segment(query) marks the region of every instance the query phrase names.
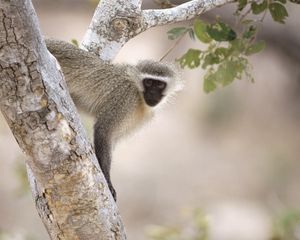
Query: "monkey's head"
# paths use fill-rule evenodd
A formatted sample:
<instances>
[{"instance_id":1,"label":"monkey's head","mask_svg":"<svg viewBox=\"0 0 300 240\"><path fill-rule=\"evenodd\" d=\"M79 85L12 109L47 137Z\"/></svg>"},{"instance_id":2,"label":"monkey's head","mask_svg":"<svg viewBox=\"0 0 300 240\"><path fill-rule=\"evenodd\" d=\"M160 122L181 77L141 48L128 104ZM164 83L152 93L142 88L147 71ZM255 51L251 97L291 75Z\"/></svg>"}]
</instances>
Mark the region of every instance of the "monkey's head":
<instances>
[{"instance_id":1,"label":"monkey's head","mask_svg":"<svg viewBox=\"0 0 300 240\"><path fill-rule=\"evenodd\" d=\"M141 80L140 85L143 95L146 104L152 107L156 106L160 102L165 99L166 96L169 96L182 89L183 85L181 80L179 71L177 67L171 63L164 62L160 62L148 60L143 60L138 63L136 67L139 71L141 76Z\"/></svg>"}]
</instances>

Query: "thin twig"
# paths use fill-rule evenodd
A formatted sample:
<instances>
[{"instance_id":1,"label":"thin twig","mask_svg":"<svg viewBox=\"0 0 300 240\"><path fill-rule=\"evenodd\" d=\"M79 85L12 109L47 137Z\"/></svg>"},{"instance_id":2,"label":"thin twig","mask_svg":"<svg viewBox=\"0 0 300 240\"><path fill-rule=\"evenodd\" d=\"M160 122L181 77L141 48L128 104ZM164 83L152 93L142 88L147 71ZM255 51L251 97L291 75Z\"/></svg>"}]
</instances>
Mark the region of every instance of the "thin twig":
<instances>
[{"instance_id":1,"label":"thin twig","mask_svg":"<svg viewBox=\"0 0 300 240\"><path fill-rule=\"evenodd\" d=\"M239 22L241 23L246 16L250 13L251 9L251 6L240 18Z\"/></svg>"},{"instance_id":2,"label":"thin twig","mask_svg":"<svg viewBox=\"0 0 300 240\"><path fill-rule=\"evenodd\" d=\"M189 31L187 31L179 37L175 42L166 52L160 59L159 61L161 61L175 48L180 42L187 33Z\"/></svg>"},{"instance_id":3,"label":"thin twig","mask_svg":"<svg viewBox=\"0 0 300 240\"><path fill-rule=\"evenodd\" d=\"M264 11L264 13L261 19L260 20L261 24L263 22L266 16L268 8Z\"/></svg>"}]
</instances>

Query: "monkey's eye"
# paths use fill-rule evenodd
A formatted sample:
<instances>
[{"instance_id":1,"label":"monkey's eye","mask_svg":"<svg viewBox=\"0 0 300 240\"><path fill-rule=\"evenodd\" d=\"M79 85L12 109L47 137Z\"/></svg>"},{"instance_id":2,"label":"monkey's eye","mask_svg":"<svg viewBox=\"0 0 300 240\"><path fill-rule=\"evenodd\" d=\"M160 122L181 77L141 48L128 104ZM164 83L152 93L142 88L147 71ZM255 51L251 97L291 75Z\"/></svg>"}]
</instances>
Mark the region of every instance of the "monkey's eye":
<instances>
[{"instance_id":1,"label":"monkey's eye","mask_svg":"<svg viewBox=\"0 0 300 240\"><path fill-rule=\"evenodd\" d=\"M161 81L160 80L157 84L157 87L162 90L165 89L166 85L166 83Z\"/></svg>"},{"instance_id":2,"label":"monkey's eye","mask_svg":"<svg viewBox=\"0 0 300 240\"><path fill-rule=\"evenodd\" d=\"M147 87L151 87L153 83L152 79L144 79L144 85Z\"/></svg>"}]
</instances>

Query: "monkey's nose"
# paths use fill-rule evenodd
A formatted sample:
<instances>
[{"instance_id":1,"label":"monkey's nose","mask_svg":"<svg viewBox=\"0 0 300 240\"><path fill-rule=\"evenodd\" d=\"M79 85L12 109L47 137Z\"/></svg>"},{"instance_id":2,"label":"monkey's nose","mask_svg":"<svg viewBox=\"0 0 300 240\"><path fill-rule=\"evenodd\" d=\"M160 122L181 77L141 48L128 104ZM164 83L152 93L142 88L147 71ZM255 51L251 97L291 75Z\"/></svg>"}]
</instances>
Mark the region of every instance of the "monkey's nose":
<instances>
[{"instance_id":1,"label":"monkey's nose","mask_svg":"<svg viewBox=\"0 0 300 240\"><path fill-rule=\"evenodd\" d=\"M160 102L161 98L161 96L159 96L156 92L155 94L151 94L150 91L145 93L144 94L144 99L147 105L151 106L152 107L156 105Z\"/></svg>"}]
</instances>

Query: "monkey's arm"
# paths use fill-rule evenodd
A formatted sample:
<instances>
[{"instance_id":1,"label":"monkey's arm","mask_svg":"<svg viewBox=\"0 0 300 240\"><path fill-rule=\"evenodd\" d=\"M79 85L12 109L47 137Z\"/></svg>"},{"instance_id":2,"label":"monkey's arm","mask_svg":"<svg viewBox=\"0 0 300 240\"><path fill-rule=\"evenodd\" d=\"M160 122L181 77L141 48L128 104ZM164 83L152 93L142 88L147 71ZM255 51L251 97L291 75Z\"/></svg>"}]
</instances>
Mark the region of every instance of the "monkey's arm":
<instances>
[{"instance_id":1,"label":"monkey's arm","mask_svg":"<svg viewBox=\"0 0 300 240\"><path fill-rule=\"evenodd\" d=\"M133 92L137 92L130 82L123 82L122 85L110 92L110 94L105 98L104 105L98 107L95 112L96 116L96 121L94 127L94 143L96 155L100 166L105 177L111 192L116 201L116 192L112 184L110 174L112 150L112 147L117 140L125 134L128 129L128 125L126 123L132 116L133 111L140 100L140 97Z\"/></svg>"},{"instance_id":2,"label":"monkey's arm","mask_svg":"<svg viewBox=\"0 0 300 240\"><path fill-rule=\"evenodd\" d=\"M94 141L95 151L99 164L107 182L109 188L114 199L116 200L116 192L112 184L110 176L111 160L111 151L112 153L111 145L111 141L109 137L109 133L105 132L103 132L103 129L101 125L101 121L98 120L95 124L94 127Z\"/></svg>"}]
</instances>

